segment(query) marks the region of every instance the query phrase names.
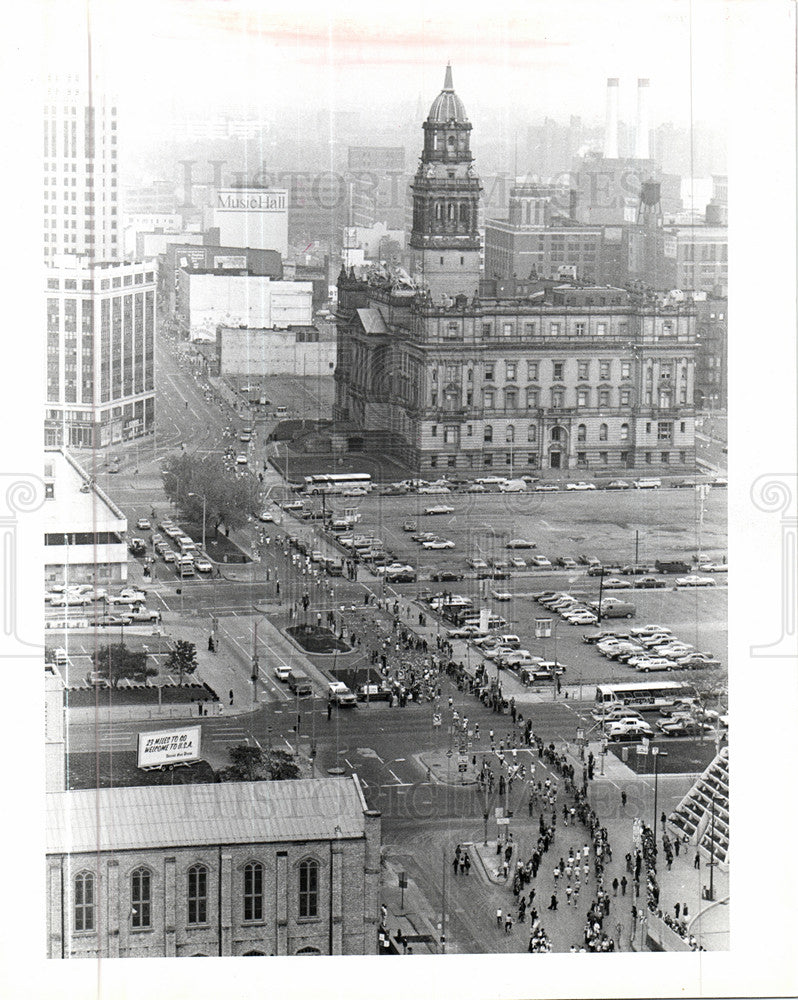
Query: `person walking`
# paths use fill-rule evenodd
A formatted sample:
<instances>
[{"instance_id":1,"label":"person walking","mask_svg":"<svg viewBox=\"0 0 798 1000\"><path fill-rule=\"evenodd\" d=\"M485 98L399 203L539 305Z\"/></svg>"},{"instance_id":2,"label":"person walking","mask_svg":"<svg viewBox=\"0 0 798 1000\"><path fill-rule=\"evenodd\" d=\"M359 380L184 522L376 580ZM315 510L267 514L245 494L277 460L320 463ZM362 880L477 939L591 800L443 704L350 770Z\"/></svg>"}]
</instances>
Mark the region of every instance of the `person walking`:
<instances>
[{"instance_id":1,"label":"person walking","mask_svg":"<svg viewBox=\"0 0 798 1000\"><path fill-rule=\"evenodd\" d=\"M620 884L617 876L612 880L613 895L617 897L619 885Z\"/></svg>"},{"instance_id":2,"label":"person walking","mask_svg":"<svg viewBox=\"0 0 798 1000\"><path fill-rule=\"evenodd\" d=\"M469 854L466 854L464 858L463 863L464 874L467 876L469 875L471 865L470 856Z\"/></svg>"},{"instance_id":3,"label":"person walking","mask_svg":"<svg viewBox=\"0 0 798 1000\"><path fill-rule=\"evenodd\" d=\"M680 904L678 901L674 906L675 919L678 921L679 920L680 912Z\"/></svg>"},{"instance_id":4,"label":"person walking","mask_svg":"<svg viewBox=\"0 0 798 1000\"><path fill-rule=\"evenodd\" d=\"M512 930L513 926L513 919L512 914L508 912L505 919L505 934L509 934Z\"/></svg>"},{"instance_id":5,"label":"person walking","mask_svg":"<svg viewBox=\"0 0 798 1000\"><path fill-rule=\"evenodd\" d=\"M497 907L496 914L497 927L501 930L502 922L502 909Z\"/></svg>"},{"instance_id":6,"label":"person walking","mask_svg":"<svg viewBox=\"0 0 798 1000\"><path fill-rule=\"evenodd\" d=\"M701 863L701 859L699 851L696 852L694 859L694 869L700 869Z\"/></svg>"},{"instance_id":7,"label":"person walking","mask_svg":"<svg viewBox=\"0 0 798 1000\"><path fill-rule=\"evenodd\" d=\"M547 909L551 911L556 911L558 906L558 902L557 897L555 893L552 893L550 903Z\"/></svg>"},{"instance_id":8,"label":"person walking","mask_svg":"<svg viewBox=\"0 0 798 1000\"><path fill-rule=\"evenodd\" d=\"M627 875L623 875L620 881L620 884L622 896L625 896L627 888L628 882L626 876Z\"/></svg>"}]
</instances>

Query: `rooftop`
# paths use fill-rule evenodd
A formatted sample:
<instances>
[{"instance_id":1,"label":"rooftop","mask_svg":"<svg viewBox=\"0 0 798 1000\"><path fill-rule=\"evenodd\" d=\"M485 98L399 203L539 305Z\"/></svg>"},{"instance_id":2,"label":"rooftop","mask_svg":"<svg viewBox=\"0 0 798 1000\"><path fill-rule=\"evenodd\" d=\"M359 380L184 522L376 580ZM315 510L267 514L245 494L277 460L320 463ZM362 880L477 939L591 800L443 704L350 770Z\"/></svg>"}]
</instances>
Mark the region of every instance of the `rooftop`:
<instances>
[{"instance_id":1,"label":"rooftop","mask_svg":"<svg viewBox=\"0 0 798 1000\"><path fill-rule=\"evenodd\" d=\"M47 794L46 851L51 854L188 846L319 840L341 838L361 838L364 834L366 805L356 777L295 780L106 788Z\"/></svg>"},{"instance_id":2,"label":"rooftop","mask_svg":"<svg viewBox=\"0 0 798 1000\"><path fill-rule=\"evenodd\" d=\"M89 532L107 531L124 532L127 528L127 518L98 485L92 483L92 477L69 453L61 449L45 449L45 482L53 484L53 497L46 499L41 511L44 533L51 533L84 531Z\"/></svg>"},{"instance_id":3,"label":"rooftop","mask_svg":"<svg viewBox=\"0 0 798 1000\"><path fill-rule=\"evenodd\" d=\"M427 120L432 123L445 124L451 121L459 123L468 123L468 119L463 102L454 92L451 65L447 64L443 89L433 102L431 106Z\"/></svg>"}]
</instances>

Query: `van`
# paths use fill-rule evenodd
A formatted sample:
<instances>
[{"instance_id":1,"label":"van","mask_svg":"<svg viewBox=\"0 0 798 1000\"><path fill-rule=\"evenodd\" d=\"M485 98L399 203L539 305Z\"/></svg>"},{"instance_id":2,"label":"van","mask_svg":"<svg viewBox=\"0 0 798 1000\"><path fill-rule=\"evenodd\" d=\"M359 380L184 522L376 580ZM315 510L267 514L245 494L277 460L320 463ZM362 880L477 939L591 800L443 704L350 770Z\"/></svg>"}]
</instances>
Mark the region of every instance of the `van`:
<instances>
[{"instance_id":1,"label":"van","mask_svg":"<svg viewBox=\"0 0 798 1000\"><path fill-rule=\"evenodd\" d=\"M189 555L182 555L176 559L176 570L178 575L181 579L195 576L195 569L193 556Z\"/></svg>"},{"instance_id":2,"label":"van","mask_svg":"<svg viewBox=\"0 0 798 1000\"><path fill-rule=\"evenodd\" d=\"M197 552L197 544L187 535L178 536L177 543L182 554L193 553Z\"/></svg>"},{"instance_id":3,"label":"van","mask_svg":"<svg viewBox=\"0 0 798 1000\"><path fill-rule=\"evenodd\" d=\"M515 493L526 492L527 488L527 485L525 481L521 479L511 479L499 483L499 490L503 493Z\"/></svg>"},{"instance_id":4,"label":"van","mask_svg":"<svg viewBox=\"0 0 798 1000\"><path fill-rule=\"evenodd\" d=\"M655 560L655 568L657 572L664 573L685 574L691 572L691 568L688 563L680 560Z\"/></svg>"},{"instance_id":5,"label":"van","mask_svg":"<svg viewBox=\"0 0 798 1000\"><path fill-rule=\"evenodd\" d=\"M520 647L520 640L518 636L514 634L503 634L498 637L500 642L504 645L517 649Z\"/></svg>"},{"instance_id":6,"label":"van","mask_svg":"<svg viewBox=\"0 0 798 1000\"><path fill-rule=\"evenodd\" d=\"M601 602L601 608L600 613L602 618L632 618L636 613L636 606L628 602L603 598ZM599 611L599 601L589 602L589 607L594 610Z\"/></svg>"},{"instance_id":7,"label":"van","mask_svg":"<svg viewBox=\"0 0 798 1000\"><path fill-rule=\"evenodd\" d=\"M312 695L312 686L309 678L302 670L296 669L292 669L288 676L287 682L290 690L299 697L306 697Z\"/></svg>"},{"instance_id":8,"label":"van","mask_svg":"<svg viewBox=\"0 0 798 1000\"><path fill-rule=\"evenodd\" d=\"M288 411L286 406L277 406L275 410L275 414L278 418L285 417Z\"/></svg>"},{"instance_id":9,"label":"van","mask_svg":"<svg viewBox=\"0 0 798 1000\"><path fill-rule=\"evenodd\" d=\"M54 651L54 661L57 667L67 667L69 663L68 653L62 648L56 648Z\"/></svg>"}]
</instances>

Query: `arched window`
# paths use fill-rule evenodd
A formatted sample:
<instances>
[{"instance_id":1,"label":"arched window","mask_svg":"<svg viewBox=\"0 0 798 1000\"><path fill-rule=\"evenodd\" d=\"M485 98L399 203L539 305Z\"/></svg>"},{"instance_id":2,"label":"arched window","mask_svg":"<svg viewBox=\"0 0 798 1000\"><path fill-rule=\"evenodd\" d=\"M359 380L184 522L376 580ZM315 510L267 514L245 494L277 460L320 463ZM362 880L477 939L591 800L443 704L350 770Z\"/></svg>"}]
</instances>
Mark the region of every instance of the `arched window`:
<instances>
[{"instance_id":1,"label":"arched window","mask_svg":"<svg viewBox=\"0 0 798 1000\"><path fill-rule=\"evenodd\" d=\"M454 221L454 217L455 207L453 202L449 202L447 206L447 218L450 222Z\"/></svg>"},{"instance_id":2,"label":"arched window","mask_svg":"<svg viewBox=\"0 0 798 1000\"><path fill-rule=\"evenodd\" d=\"M447 144L450 149L453 149L455 145L455 137L451 134L450 134L447 139Z\"/></svg>"},{"instance_id":3,"label":"arched window","mask_svg":"<svg viewBox=\"0 0 798 1000\"><path fill-rule=\"evenodd\" d=\"M469 207L467 203L461 203L460 208L460 221L463 225L468 226L469 222Z\"/></svg>"},{"instance_id":4,"label":"arched window","mask_svg":"<svg viewBox=\"0 0 798 1000\"><path fill-rule=\"evenodd\" d=\"M586 425L582 424L579 424L577 430L577 441L582 442L586 441Z\"/></svg>"},{"instance_id":5,"label":"arched window","mask_svg":"<svg viewBox=\"0 0 798 1000\"><path fill-rule=\"evenodd\" d=\"M244 891L243 896L245 921L257 921L263 919L263 865L258 862L248 862L244 868Z\"/></svg>"},{"instance_id":6,"label":"arched window","mask_svg":"<svg viewBox=\"0 0 798 1000\"><path fill-rule=\"evenodd\" d=\"M91 931L95 929L95 875L90 872L80 872L74 878L74 931Z\"/></svg>"},{"instance_id":7,"label":"arched window","mask_svg":"<svg viewBox=\"0 0 798 1000\"><path fill-rule=\"evenodd\" d=\"M561 427L556 426L551 429L550 435L552 441L557 442L561 441Z\"/></svg>"},{"instance_id":8,"label":"arched window","mask_svg":"<svg viewBox=\"0 0 798 1000\"><path fill-rule=\"evenodd\" d=\"M628 423L622 423L620 429L620 441L627 441L629 436L629 427Z\"/></svg>"},{"instance_id":9,"label":"arched window","mask_svg":"<svg viewBox=\"0 0 798 1000\"><path fill-rule=\"evenodd\" d=\"M251 950L246 952L245 952L243 957L248 957L265 956L264 952L256 950Z\"/></svg>"},{"instance_id":10,"label":"arched window","mask_svg":"<svg viewBox=\"0 0 798 1000\"><path fill-rule=\"evenodd\" d=\"M318 862L314 860L307 860L300 863L299 868L299 918L309 918L318 916L319 866Z\"/></svg>"},{"instance_id":11,"label":"arched window","mask_svg":"<svg viewBox=\"0 0 798 1000\"><path fill-rule=\"evenodd\" d=\"M515 440L515 426L511 424L506 427L506 443L513 443Z\"/></svg>"},{"instance_id":12,"label":"arched window","mask_svg":"<svg viewBox=\"0 0 798 1000\"><path fill-rule=\"evenodd\" d=\"M438 222L442 219L442 206L441 202L435 202L435 217Z\"/></svg>"},{"instance_id":13,"label":"arched window","mask_svg":"<svg viewBox=\"0 0 798 1000\"><path fill-rule=\"evenodd\" d=\"M187 879L187 901L188 909L187 924L203 924L207 922L208 890L208 870L204 865L198 864L188 868Z\"/></svg>"},{"instance_id":14,"label":"arched window","mask_svg":"<svg viewBox=\"0 0 798 1000\"><path fill-rule=\"evenodd\" d=\"M606 441L608 438L608 427L606 423L601 423L599 430L599 441Z\"/></svg>"},{"instance_id":15,"label":"arched window","mask_svg":"<svg viewBox=\"0 0 798 1000\"><path fill-rule=\"evenodd\" d=\"M484 442L493 442L493 430L492 425L485 425L484 430Z\"/></svg>"},{"instance_id":16,"label":"arched window","mask_svg":"<svg viewBox=\"0 0 798 1000\"><path fill-rule=\"evenodd\" d=\"M535 424L530 424L528 427L528 442L533 443L537 442L537 428Z\"/></svg>"},{"instance_id":17,"label":"arched window","mask_svg":"<svg viewBox=\"0 0 798 1000\"><path fill-rule=\"evenodd\" d=\"M317 956L321 954L318 948L309 946L299 949L296 953L296 955L301 956Z\"/></svg>"},{"instance_id":18,"label":"arched window","mask_svg":"<svg viewBox=\"0 0 798 1000\"><path fill-rule=\"evenodd\" d=\"M133 928L149 928L151 924L151 905L152 901L151 894L152 889L151 885L152 879L151 872L146 868L142 867L133 871L131 878L131 924Z\"/></svg>"},{"instance_id":19,"label":"arched window","mask_svg":"<svg viewBox=\"0 0 798 1000\"><path fill-rule=\"evenodd\" d=\"M525 221L527 224L531 223L531 202L528 201L524 202L525 216Z\"/></svg>"}]
</instances>

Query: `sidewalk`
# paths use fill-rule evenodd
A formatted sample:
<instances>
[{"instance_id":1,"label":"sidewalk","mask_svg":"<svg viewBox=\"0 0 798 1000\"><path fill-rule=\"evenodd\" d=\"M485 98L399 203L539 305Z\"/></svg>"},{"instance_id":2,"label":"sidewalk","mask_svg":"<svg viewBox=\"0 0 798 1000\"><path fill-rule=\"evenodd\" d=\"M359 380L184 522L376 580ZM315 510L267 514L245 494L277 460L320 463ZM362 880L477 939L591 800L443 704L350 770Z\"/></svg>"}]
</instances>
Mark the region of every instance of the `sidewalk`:
<instances>
[{"instance_id":1,"label":"sidewalk","mask_svg":"<svg viewBox=\"0 0 798 1000\"><path fill-rule=\"evenodd\" d=\"M383 875L381 889L381 899L388 912L386 926L393 941L398 930L406 937L411 937L409 945L413 953L432 954L440 954L439 932L430 918L432 916L428 902L411 878L407 877L407 886L403 894L399 882L399 869L390 861L382 859ZM432 939L419 941L412 938L419 937ZM401 946L397 946L401 955L402 951ZM402 895L405 901L402 906Z\"/></svg>"}]
</instances>

